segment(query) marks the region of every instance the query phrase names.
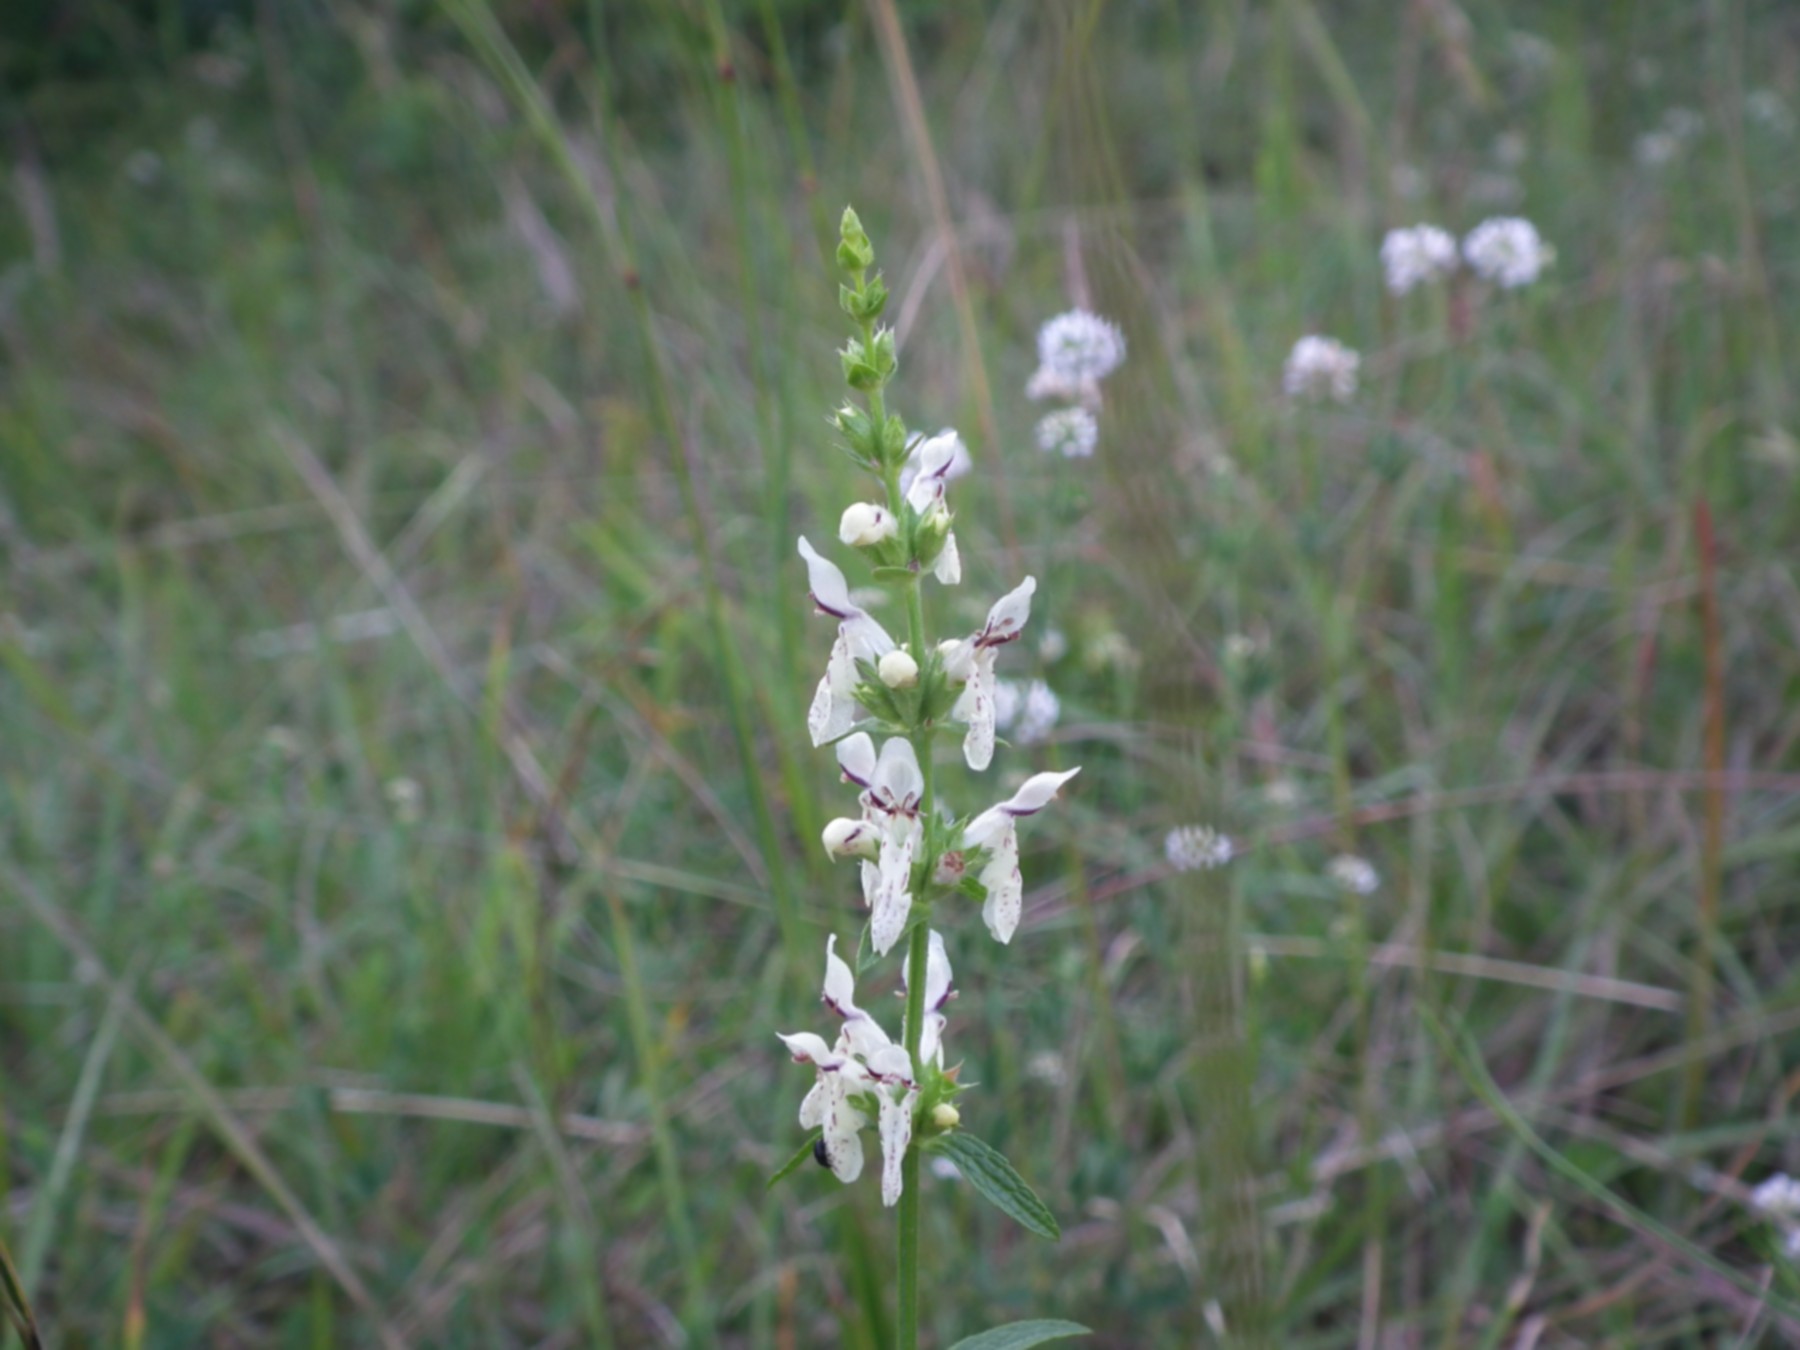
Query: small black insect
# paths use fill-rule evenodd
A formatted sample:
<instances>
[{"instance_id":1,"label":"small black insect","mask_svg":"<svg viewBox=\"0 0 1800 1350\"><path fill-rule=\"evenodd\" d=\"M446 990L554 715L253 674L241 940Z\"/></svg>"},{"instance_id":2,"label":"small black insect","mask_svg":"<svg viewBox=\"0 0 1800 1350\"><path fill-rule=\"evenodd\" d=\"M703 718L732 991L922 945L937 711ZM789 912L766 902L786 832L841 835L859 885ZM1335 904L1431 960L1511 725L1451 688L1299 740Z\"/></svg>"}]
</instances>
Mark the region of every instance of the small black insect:
<instances>
[{"instance_id":1,"label":"small black insect","mask_svg":"<svg viewBox=\"0 0 1800 1350\"><path fill-rule=\"evenodd\" d=\"M830 1168L830 1160L823 1135L815 1141L812 1149L815 1161L822 1167Z\"/></svg>"}]
</instances>

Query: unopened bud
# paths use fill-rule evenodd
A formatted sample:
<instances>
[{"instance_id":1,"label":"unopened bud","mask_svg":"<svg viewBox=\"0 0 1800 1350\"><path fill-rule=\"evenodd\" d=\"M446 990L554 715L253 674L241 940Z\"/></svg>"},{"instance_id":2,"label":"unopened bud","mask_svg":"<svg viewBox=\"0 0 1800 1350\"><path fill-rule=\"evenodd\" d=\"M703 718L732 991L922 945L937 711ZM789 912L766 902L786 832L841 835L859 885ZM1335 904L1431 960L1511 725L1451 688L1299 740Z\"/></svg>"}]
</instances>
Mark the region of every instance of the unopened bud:
<instances>
[{"instance_id":1,"label":"unopened bud","mask_svg":"<svg viewBox=\"0 0 1800 1350\"><path fill-rule=\"evenodd\" d=\"M917 684L919 672L918 662L902 648L895 648L881 657L877 667L877 672L883 684L892 689L911 687Z\"/></svg>"},{"instance_id":2,"label":"unopened bud","mask_svg":"<svg viewBox=\"0 0 1800 1350\"><path fill-rule=\"evenodd\" d=\"M857 502L846 508L840 520L839 537L844 544L858 548L875 546L894 536L898 530L898 522L892 513L879 506L864 502Z\"/></svg>"},{"instance_id":3,"label":"unopened bud","mask_svg":"<svg viewBox=\"0 0 1800 1350\"><path fill-rule=\"evenodd\" d=\"M960 1122L960 1112L951 1104L946 1102L939 1104L933 1108L931 1115L932 1122L935 1128L942 1131L947 1131L956 1127Z\"/></svg>"},{"instance_id":4,"label":"unopened bud","mask_svg":"<svg viewBox=\"0 0 1800 1350\"><path fill-rule=\"evenodd\" d=\"M874 858L879 852L879 841L876 829L867 822L846 818L835 818L828 823L822 833L822 842L829 857L836 858L851 856Z\"/></svg>"}]
</instances>

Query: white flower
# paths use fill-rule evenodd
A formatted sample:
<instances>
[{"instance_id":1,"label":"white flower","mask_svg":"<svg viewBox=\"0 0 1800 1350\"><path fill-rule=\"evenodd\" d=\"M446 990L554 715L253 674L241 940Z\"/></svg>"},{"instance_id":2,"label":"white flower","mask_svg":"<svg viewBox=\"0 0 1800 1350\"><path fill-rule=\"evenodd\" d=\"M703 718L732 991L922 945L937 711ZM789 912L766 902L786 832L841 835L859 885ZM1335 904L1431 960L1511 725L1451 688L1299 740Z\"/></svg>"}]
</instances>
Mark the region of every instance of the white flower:
<instances>
[{"instance_id":1,"label":"white flower","mask_svg":"<svg viewBox=\"0 0 1800 1350\"><path fill-rule=\"evenodd\" d=\"M854 691L859 679L856 661L877 661L896 646L881 624L853 601L844 574L832 563L817 553L803 536L797 546L807 565L812 598L818 610L839 620L839 632L808 713L808 730L815 747L843 736L857 721Z\"/></svg>"},{"instance_id":2,"label":"white flower","mask_svg":"<svg viewBox=\"0 0 1800 1350\"><path fill-rule=\"evenodd\" d=\"M924 1015L921 1027L919 1062L921 1066L935 1064L941 1069L943 1065L943 1045L942 1036L947 1021L941 1009L955 996L952 987L952 973L941 934L934 930L929 933L928 953L924 997ZM903 962L902 991L908 988L911 975L910 954Z\"/></svg>"},{"instance_id":3,"label":"white flower","mask_svg":"<svg viewBox=\"0 0 1800 1350\"><path fill-rule=\"evenodd\" d=\"M912 902L910 883L912 865L922 833L919 811L924 782L912 744L903 738L888 739L877 756L872 739L863 731L840 740L836 753L845 778L865 790L860 795L865 821L879 830L875 860L860 863L865 902L871 910L870 939L877 954L889 951L904 929Z\"/></svg>"},{"instance_id":4,"label":"white flower","mask_svg":"<svg viewBox=\"0 0 1800 1350\"><path fill-rule=\"evenodd\" d=\"M1440 227L1421 223L1410 227L1390 230L1385 237L1380 252L1388 288L1393 294L1403 295L1420 285L1449 275L1457 266L1457 250L1454 238Z\"/></svg>"},{"instance_id":5,"label":"white flower","mask_svg":"<svg viewBox=\"0 0 1800 1350\"><path fill-rule=\"evenodd\" d=\"M969 472L971 461L966 448L955 430L946 429L935 436L921 440L914 445L902 470L901 485L908 504L922 517L939 516L946 530L943 546L933 566L933 573L941 584L956 585L961 579L960 557L953 532L948 531L949 510L945 500L947 484Z\"/></svg>"},{"instance_id":6,"label":"white flower","mask_svg":"<svg viewBox=\"0 0 1800 1350\"><path fill-rule=\"evenodd\" d=\"M827 824L822 833L822 843L829 858L836 859L853 856L869 859L878 858L881 833L878 827L867 821L847 818L835 818Z\"/></svg>"},{"instance_id":7,"label":"white flower","mask_svg":"<svg viewBox=\"0 0 1800 1350\"><path fill-rule=\"evenodd\" d=\"M1210 826L1190 825L1171 830L1165 840L1165 854L1170 864L1178 871L1208 870L1227 864L1233 856L1233 845L1229 838Z\"/></svg>"},{"instance_id":8,"label":"white flower","mask_svg":"<svg viewBox=\"0 0 1800 1350\"><path fill-rule=\"evenodd\" d=\"M1283 809L1297 806L1301 800L1300 786L1293 779L1279 778L1268 782L1263 791L1264 798L1270 806Z\"/></svg>"},{"instance_id":9,"label":"white flower","mask_svg":"<svg viewBox=\"0 0 1800 1350\"><path fill-rule=\"evenodd\" d=\"M1097 410L1103 402L1098 380L1093 378L1074 378L1056 369L1041 365L1029 379L1025 389L1026 397L1033 401L1053 400L1068 403L1077 403L1090 410Z\"/></svg>"},{"instance_id":10,"label":"white flower","mask_svg":"<svg viewBox=\"0 0 1800 1350\"><path fill-rule=\"evenodd\" d=\"M1043 680L1032 680L1024 691L1015 736L1020 744L1027 745L1038 743L1045 739L1056 724L1060 715L1060 700Z\"/></svg>"},{"instance_id":11,"label":"white flower","mask_svg":"<svg viewBox=\"0 0 1800 1350\"><path fill-rule=\"evenodd\" d=\"M1482 222L1464 238L1462 249L1465 260L1483 278L1507 290L1532 283L1554 259L1554 250L1543 241L1535 227L1527 220L1517 217L1494 217Z\"/></svg>"},{"instance_id":12,"label":"white flower","mask_svg":"<svg viewBox=\"0 0 1800 1350\"><path fill-rule=\"evenodd\" d=\"M1047 664L1054 664L1067 654L1069 647L1067 636L1060 630L1053 628L1046 631L1039 644L1038 651L1041 660Z\"/></svg>"},{"instance_id":13,"label":"white flower","mask_svg":"<svg viewBox=\"0 0 1800 1350\"><path fill-rule=\"evenodd\" d=\"M1031 598L1035 591L1035 579L1028 575L1019 586L996 602L990 610L983 628L967 640L942 647L946 673L952 681L967 681L951 715L967 724L964 742L965 759L970 768L979 771L986 769L991 761L995 737L994 670L997 648L1018 638L1029 615Z\"/></svg>"},{"instance_id":14,"label":"white flower","mask_svg":"<svg viewBox=\"0 0 1800 1350\"><path fill-rule=\"evenodd\" d=\"M1081 771L1077 768L1058 773L1040 773L1028 779L1012 797L975 817L962 831L962 843L965 848L985 848L990 852L979 878L987 893L981 916L992 935L1002 943L1009 943L1021 916L1023 889L1016 829L1017 818L1034 814L1055 797L1060 787Z\"/></svg>"},{"instance_id":15,"label":"white flower","mask_svg":"<svg viewBox=\"0 0 1800 1350\"><path fill-rule=\"evenodd\" d=\"M1039 448L1046 453L1059 453L1067 459L1091 457L1097 445L1098 425L1093 413L1084 407L1075 406L1058 410L1047 415L1037 423L1036 438Z\"/></svg>"},{"instance_id":16,"label":"white flower","mask_svg":"<svg viewBox=\"0 0 1800 1350\"><path fill-rule=\"evenodd\" d=\"M1050 319L1039 329L1038 340L1040 367L1072 382L1103 379L1120 365L1126 354L1125 338L1117 326L1084 310L1075 309Z\"/></svg>"},{"instance_id":17,"label":"white flower","mask_svg":"<svg viewBox=\"0 0 1800 1350\"><path fill-rule=\"evenodd\" d=\"M1373 893L1379 885L1379 877L1374 867L1364 858L1349 854L1342 854L1333 858L1327 866L1327 873L1331 880L1344 889L1356 895L1365 896Z\"/></svg>"},{"instance_id":18,"label":"white flower","mask_svg":"<svg viewBox=\"0 0 1800 1350\"><path fill-rule=\"evenodd\" d=\"M1778 1217L1795 1218L1800 1217L1800 1181L1784 1173L1775 1173L1754 1188L1750 1195L1752 1205L1767 1214Z\"/></svg>"},{"instance_id":19,"label":"white flower","mask_svg":"<svg viewBox=\"0 0 1800 1350\"><path fill-rule=\"evenodd\" d=\"M911 1138L912 1116L918 1095L911 1060L903 1046L894 1044L875 1020L854 1003L854 977L848 965L835 954L835 935L828 939L826 976L821 1000L842 1020L839 1035L832 1046L814 1033L780 1034L795 1062L812 1064L818 1073L799 1110L801 1127L821 1130L820 1156L842 1183L854 1182L864 1166L860 1131L868 1126L870 1105L875 1109L883 1156L883 1201L888 1207L898 1202L902 1187L902 1162Z\"/></svg>"},{"instance_id":20,"label":"white flower","mask_svg":"<svg viewBox=\"0 0 1800 1350\"><path fill-rule=\"evenodd\" d=\"M1334 339L1309 334L1296 342L1285 364L1283 375L1283 390L1291 397L1322 398L1328 396L1340 402L1346 401L1355 394L1360 358L1358 354Z\"/></svg>"},{"instance_id":21,"label":"white flower","mask_svg":"<svg viewBox=\"0 0 1800 1350\"><path fill-rule=\"evenodd\" d=\"M890 688L912 687L918 683L919 668L917 661L905 650L897 647L882 656L877 667L877 673L883 684Z\"/></svg>"},{"instance_id":22,"label":"white flower","mask_svg":"<svg viewBox=\"0 0 1800 1350\"><path fill-rule=\"evenodd\" d=\"M1019 714L1024 698L1023 686L1020 682L1008 680L997 680L994 687L994 712L996 728L1001 731L1009 731Z\"/></svg>"},{"instance_id":23,"label":"white flower","mask_svg":"<svg viewBox=\"0 0 1800 1350\"><path fill-rule=\"evenodd\" d=\"M839 535L841 542L852 547L871 547L895 536L898 531L898 523L893 514L882 507L871 503L857 502L846 508L840 520Z\"/></svg>"}]
</instances>

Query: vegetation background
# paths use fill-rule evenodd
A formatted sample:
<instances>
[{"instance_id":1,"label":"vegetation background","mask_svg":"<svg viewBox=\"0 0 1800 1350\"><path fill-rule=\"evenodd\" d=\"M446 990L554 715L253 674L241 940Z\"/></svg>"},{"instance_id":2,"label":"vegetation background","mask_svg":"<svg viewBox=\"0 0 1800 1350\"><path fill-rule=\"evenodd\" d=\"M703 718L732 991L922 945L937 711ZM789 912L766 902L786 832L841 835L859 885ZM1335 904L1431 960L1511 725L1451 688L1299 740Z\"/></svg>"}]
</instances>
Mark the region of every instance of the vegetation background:
<instances>
[{"instance_id":1,"label":"vegetation background","mask_svg":"<svg viewBox=\"0 0 1800 1350\"><path fill-rule=\"evenodd\" d=\"M829 634L809 620L795 534L827 535L858 487L822 420L838 394L833 225L854 201L884 257L903 347L897 406L915 427L960 426L980 468L957 495L968 582L934 620L951 628L1028 569L1067 652L1011 649L1004 674L1050 682L1063 716L1046 742L1001 751L1003 771L1085 765L1070 799L1028 832L1026 922L1005 952L962 915L949 1046L968 1066L967 1124L1010 1154L1064 1221L1060 1244L1034 1240L942 1177L927 1178L927 1327L936 1344L1016 1315L1080 1318L1102 1346L1737 1346L1795 1343L1800 1275L1748 1189L1782 1166L1798 1171L1800 590L1794 361L1800 358L1800 15L1783 3L715 0L14 0L0 20L8 195L0 214L0 1235L50 1342L63 1346L881 1346L890 1330L891 1230L871 1185L842 1188L811 1168L767 1193L806 1084L773 1033L812 1027L824 934L859 930L850 871L826 866L816 832L846 799L802 725ZM1133 343L1088 462L1043 456L1023 392L1039 322L1080 302L1122 321ZM1559 252L1549 277L1523 292L1384 293L1376 252L1385 228L1427 218L1459 231L1496 212L1529 215ZM1284 401L1280 363L1302 333L1328 332L1364 352L1362 392L1342 409ZM1196 820L1228 830L1241 857L1222 873L1165 875L1164 832ZM1380 888L1347 896L1324 873L1341 849L1372 860ZM964 810L994 790L951 776Z\"/></svg>"}]
</instances>

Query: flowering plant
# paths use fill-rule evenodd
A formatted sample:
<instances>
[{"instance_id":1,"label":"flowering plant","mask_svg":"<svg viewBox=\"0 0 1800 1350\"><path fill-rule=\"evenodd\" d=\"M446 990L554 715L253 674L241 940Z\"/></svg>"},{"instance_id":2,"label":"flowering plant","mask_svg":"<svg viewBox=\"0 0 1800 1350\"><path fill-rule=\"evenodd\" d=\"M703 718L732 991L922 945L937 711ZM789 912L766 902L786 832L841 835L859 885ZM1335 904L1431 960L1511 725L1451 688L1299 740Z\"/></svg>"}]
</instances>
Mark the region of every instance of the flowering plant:
<instances>
[{"instance_id":1,"label":"flowering plant","mask_svg":"<svg viewBox=\"0 0 1800 1350\"><path fill-rule=\"evenodd\" d=\"M826 853L858 865L871 963L901 946L905 1014L898 1040L855 1002L857 971L837 953L837 935L828 938L822 1001L839 1022L834 1041L809 1031L780 1035L794 1060L814 1069L814 1082L801 1103L798 1122L814 1133L775 1180L813 1158L848 1185L864 1171L862 1131L874 1124L880 1141L882 1203L899 1209L898 1347L917 1345L920 1153L941 1153L984 1196L1035 1233L1056 1238L1056 1220L1001 1154L961 1129L959 1064L946 1067L944 1010L954 993L945 936L931 925L937 908L978 901L989 934L1008 944L1023 913L1018 823L1047 806L1079 769L1034 775L1005 801L962 818L935 797L933 742L939 729L960 725L963 756L970 770L987 770L995 752L1000 649L1021 637L1037 583L1029 575L994 603L976 632L933 643L927 633L923 593L928 575L939 585L958 585L963 573L947 494L953 481L971 470L971 458L956 431L914 436L886 406L885 391L898 366L894 332L878 325L888 294L860 220L846 209L837 254L841 306L858 328L839 355L852 397L831 418L845 452L882 487L882 500L852 502L839 519L839 540L872 567L872 580L900 599L908 627L899 641L856 601L844 571L803 537L798 543L815 609L837 623L836 636L806 719L813 744L833 747L843 780L857 791L859 814L831 820L822 833ZM1020 1348L1082 1332L1074 1322L1040 1321L1009 1326L1005 1344Z\"/></svg>"}]
</instances>

